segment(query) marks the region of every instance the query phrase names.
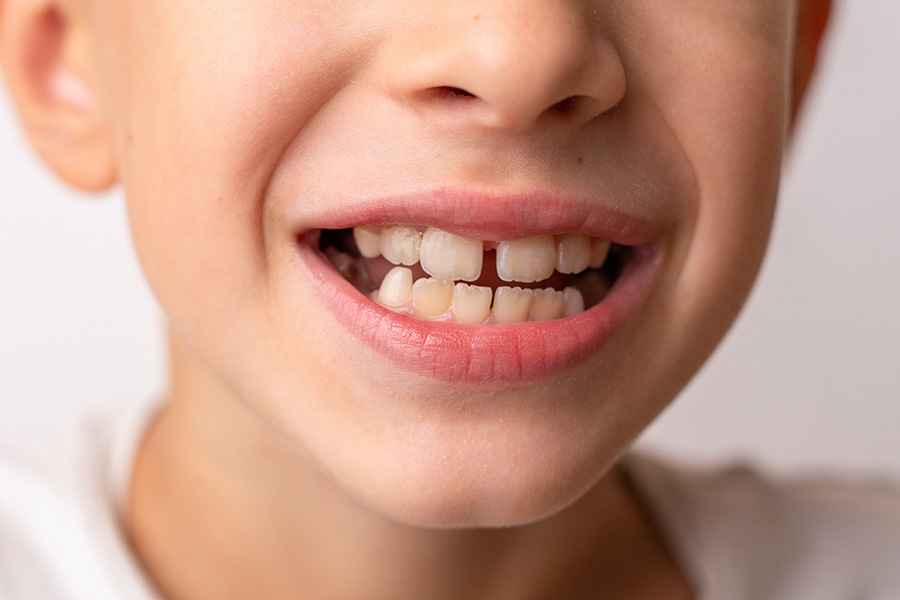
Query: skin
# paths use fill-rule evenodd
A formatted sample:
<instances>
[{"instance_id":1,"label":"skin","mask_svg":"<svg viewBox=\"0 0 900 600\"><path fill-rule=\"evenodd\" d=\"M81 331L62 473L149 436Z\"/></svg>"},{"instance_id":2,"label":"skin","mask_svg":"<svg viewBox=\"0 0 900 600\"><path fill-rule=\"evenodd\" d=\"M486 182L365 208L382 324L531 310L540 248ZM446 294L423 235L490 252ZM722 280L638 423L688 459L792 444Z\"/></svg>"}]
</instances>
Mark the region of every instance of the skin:
<instances>
[{"instance_id":1,"label":"skin","mask_svg":"<svg viewBox=\"0 0 900 600\"><path fill-rule=\"evenodd\" d=\"M150 284L168 315L172 352L170 393L140 450L125 521L135 550L158 588L170 598L364 598L691 597L690 586L614 463L633 438L670 402L712 350L736 315L757 273L771 225L785 140L814 63L830 4L824 0L695 0L399 2L175 0L0 0L0 53L11 89L36 150L71 184L87 189L124 186L134 241ZM605 197L658 225L658 264L651 295L621 334L582 364L538 381L449 385L418 374L362 346L327 313L295 259L296 224L354 198L425 187L435 182L491 193L550 186ZM442 85L469 91L471 102L431 93ZM564 113L557 103L572 96L578 100Z\"/></svg>"}]
</instances>

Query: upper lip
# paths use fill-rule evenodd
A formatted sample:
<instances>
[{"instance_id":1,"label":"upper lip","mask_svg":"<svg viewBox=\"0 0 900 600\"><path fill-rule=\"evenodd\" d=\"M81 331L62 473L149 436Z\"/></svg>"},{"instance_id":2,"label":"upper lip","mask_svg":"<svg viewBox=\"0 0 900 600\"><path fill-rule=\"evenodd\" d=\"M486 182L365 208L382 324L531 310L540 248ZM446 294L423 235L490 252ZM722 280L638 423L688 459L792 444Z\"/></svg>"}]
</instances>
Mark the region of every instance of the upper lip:
<instances>
[{"instance_id":1,"label":"upper lip","mask_svg":"<svg viewBox=\"0 0 900 600\"><path fill-rule=\"evenodd\" d=\"M360 225L406 224L432 226L457 234L488 241L500 241L540 235L580 232L622 245L637 246L652 243L666 226L665 221L626 212L600 199L540 190L519 192L474 190L456 187L439 187L431 190L385 195L339 203L320 214L305 214L300 232L316 229L342 229Z\"/></svg>"}]
</instances>

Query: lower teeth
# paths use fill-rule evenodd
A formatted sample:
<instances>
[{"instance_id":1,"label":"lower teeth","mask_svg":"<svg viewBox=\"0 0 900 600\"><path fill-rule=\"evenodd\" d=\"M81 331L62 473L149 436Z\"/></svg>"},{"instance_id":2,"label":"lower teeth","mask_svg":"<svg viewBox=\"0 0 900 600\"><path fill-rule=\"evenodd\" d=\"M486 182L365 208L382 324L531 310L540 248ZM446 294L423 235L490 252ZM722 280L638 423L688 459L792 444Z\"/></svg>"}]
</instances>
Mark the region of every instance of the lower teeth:
<instances>
[{"instance_id":1,"label":"lower teeth","mask_svg":"<svg viewBox=\"0 0 900 600\"><path fill-rule=\"evenodd\" d=\"M367 259L360 256L348 230L323 230L319 247L337 271L364 295L392 311L422 320L480 324L500 324L552 320L574 316L600 302L607 295L621 268L621 256L614 256L600 269L588 269L576 275L564 275L562 289L540 287L540 283L512 287L501 281L459 283L429 276L417 265L412 267L394 266L383 258Z\"/></svg>"}]
</instances>

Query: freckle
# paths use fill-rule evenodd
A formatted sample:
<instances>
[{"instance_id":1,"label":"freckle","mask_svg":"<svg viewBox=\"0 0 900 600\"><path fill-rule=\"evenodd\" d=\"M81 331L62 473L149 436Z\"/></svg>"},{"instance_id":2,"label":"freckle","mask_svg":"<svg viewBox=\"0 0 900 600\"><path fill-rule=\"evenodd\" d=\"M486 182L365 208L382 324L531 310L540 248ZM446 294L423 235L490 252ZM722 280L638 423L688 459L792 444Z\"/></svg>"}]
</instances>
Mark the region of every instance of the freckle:
<instances>
[{"instance_id":1,"label":"freckle","mask_svg":"<svg viewBox=\"0 0 900 600\"><path fill-rule=\"evenodd\" d=\"M577 163L579 164L583 164L584 162L584 157L582 156L578 156L577 159Z\"/></svg>"},{"instance_id":2,"label":"freckle","mask_svg":"<svg viewBox=\"0 0 900 600\"><path fill-rule=\"evenodd\" d=\"M473 21L479 21L480 19L480 14L475 14L473 17Z\"/></svg>"}]
</instances>

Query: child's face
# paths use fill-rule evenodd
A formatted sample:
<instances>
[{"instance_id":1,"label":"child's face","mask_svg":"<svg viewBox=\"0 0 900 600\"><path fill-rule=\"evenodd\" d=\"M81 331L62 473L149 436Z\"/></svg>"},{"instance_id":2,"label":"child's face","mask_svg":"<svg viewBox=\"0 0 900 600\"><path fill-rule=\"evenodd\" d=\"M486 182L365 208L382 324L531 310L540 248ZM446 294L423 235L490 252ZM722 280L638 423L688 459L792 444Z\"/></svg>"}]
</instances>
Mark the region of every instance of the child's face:
<instances>
[{"instance_id":1,"label":"child's face","mask_svg":"<svg viewBox=\"0 0 900 600\"><path fill-rule=\"evenodd\" d=\"M91 24L102 90L139 255L181 346L179 372L224 403L239 399L286 435L313 463L352 495L401 520L432 525L492 525L527 522L559 510L596 482L632 438L672 399L716 344L742 304L757 271L769 233L789 112L796 4L787 0L462 1L96 0ZM432 227L489 242L576 232L613 242L612 259L587 276L556 275L546 286L580 288L592 308L572 318L524 324L464 325L413 318L378 306L341 277L319 251L319 231L390 224ZM321 245L353 253L348 237L327 233ZM383 258L364 263L376 284L386 269ZM495 259L494 244L485 244L484 265ZM442 256L430 270L454 269ZM505 282L483 275L493 292ZM522 262L541 262L539 248ZM406 295L401 284L384 298Z\"/></svg>"}]
</instances>

